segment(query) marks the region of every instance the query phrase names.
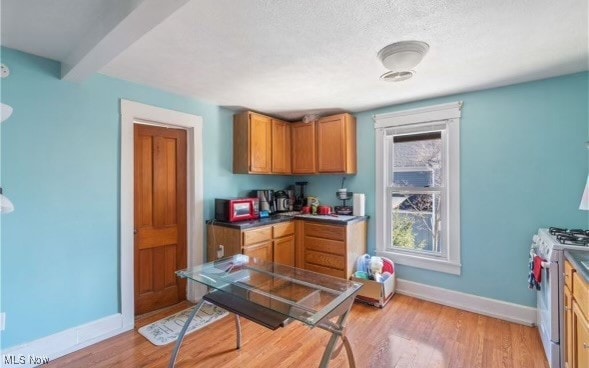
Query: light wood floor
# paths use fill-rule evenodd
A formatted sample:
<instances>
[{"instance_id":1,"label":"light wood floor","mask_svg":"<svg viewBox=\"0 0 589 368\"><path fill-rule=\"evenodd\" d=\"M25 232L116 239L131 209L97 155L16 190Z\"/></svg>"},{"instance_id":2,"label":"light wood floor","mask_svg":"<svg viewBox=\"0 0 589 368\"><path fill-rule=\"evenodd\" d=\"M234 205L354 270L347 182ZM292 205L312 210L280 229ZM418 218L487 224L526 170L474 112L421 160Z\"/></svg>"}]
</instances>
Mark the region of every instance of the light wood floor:
<instances>
[{"instance_id":1,"label":"light wood floor","mask_svg":"<svg viewBox=\"0 0 589 368\"><path fill-rule=\"evenodd\" d=\"M548 368L537 329L507 322L396 294L385 308L381 309L355 303L347 334L352 343L357 367L383 368L404 367L448 367L455 368L498 367ZM179 354L176 367L317 367L329 336L328 332L318 329L310 329L297 321L273 332L242 318L242 347L240 351L235 350L235 332L234 319L231 315L186 337ZM166 367L174 344L161 347L154 346L135 331L130 331L51 362L47 367ZM187 307L185 303L140 319L136 323L137 328ZM348 367L345 350L331 362L330 367Z\"/></svg>"}]
</instances>

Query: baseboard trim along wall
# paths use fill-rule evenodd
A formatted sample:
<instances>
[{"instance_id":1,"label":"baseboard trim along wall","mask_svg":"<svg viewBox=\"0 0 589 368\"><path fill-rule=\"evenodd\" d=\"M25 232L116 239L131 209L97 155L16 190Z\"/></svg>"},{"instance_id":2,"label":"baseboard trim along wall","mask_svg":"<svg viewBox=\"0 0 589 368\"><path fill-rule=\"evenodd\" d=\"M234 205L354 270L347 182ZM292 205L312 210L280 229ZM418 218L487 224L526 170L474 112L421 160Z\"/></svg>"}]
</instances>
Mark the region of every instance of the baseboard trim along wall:
<instances>
[{"instance_id":1,"label":"baseboard trim along wall","mask_svg":"<svg viewBox=\"0 0 589 368\"><path fill-rule=\"evenodd\" d=\"M46 362L54 360L60 357L111 337L130 330L134 328L133 324L125 326L123 322L122 314L118 313L78 326L74 327L40 339L4 350L2 349L0 367L34 367Z\"/></svg>"},{"instance_id":2,"label":"baseboard trim along wall","mask_svg":"<svg viewBox=\"0 0 589 368\"><path fill-rule=\"evenodd\" d=\"M397 279L397 283L396 292L406 295L444 305L488 316L520 324L531 326L536 325L537 318L536 313L536 308L516 304L498 300L450 290L414 282L402 279Z\"/></svg>"}]
</instances>

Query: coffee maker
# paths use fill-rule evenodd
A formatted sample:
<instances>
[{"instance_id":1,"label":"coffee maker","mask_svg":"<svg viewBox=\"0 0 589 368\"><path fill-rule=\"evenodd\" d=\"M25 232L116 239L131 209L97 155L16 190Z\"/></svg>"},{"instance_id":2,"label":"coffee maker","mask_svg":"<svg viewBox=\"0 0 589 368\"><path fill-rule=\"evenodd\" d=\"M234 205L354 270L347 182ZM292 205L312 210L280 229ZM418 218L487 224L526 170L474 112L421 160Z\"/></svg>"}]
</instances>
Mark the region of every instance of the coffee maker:
<instances>
[{"instance_id":1,"label":"coffee maker","mask_svg":"<svg viewBox=\"0 0 589 368\"><path fill-rule=\"evenodd\" d=\"M251 193L251 197L257 197L259 201L259 209L261 215L262 211L266 211L269 215L276 211L274 190L267 189L265 190L255 190Z\"/></svg>"}]
</instances>

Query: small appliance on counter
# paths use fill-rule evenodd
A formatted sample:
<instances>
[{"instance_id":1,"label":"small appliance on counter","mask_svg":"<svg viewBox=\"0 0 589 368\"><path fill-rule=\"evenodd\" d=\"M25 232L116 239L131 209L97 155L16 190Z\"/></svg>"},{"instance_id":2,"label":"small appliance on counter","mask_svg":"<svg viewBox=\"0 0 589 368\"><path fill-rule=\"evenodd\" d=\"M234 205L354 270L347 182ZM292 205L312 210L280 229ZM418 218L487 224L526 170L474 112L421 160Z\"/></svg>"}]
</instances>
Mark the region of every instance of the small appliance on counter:
<instances>
[{"instance_id":1,"label":"small appliance on counter","mask_svg":"<svg viewBox=\"0 0 589 368\"><path fill-rule=\"evenodd\" d=\"M219 221L230 222L243 221L255 219L259 218L258 203L258 198L244 198L222 199L217 198L215 201L215 220Z\"/></svg>"},{"instance_id":2,"label":"small appliance on counter","mask_svg":"<svg viewBox=\"0 0 589 368\"><path fill-rule=\"evenodd\" d=\"M289 203L290 201L288 195L286 191L281 190L276 192L275 195L276 212L285 212L289 211Z\"/></svg>"},{"instance_id":3,"label":"small appliance on counter","mask_svg":"<svg viewBox=\"0 0 589 368\"><path fill-rule=\"evenodd\" d=\"M274 190L267 189L265 190L255 190L251 193L251 197L257 197L259 202L259 211L261 215L270 215L276 211L275 204L275 195Z\"/></svg>"},{"instance_id":4,"label":"small appliance on counter","mask_svg":"<svg viewBox=\"0 0 589 368\"><path fill-rule=\"evenodd\" d=\"M347 191L344 187L336 192L336 197L343 202L341 206L335 206L334 209L335 213L339 215L352 215L353 213L353 207L346 204L346 202L353 198L354 193Z\"/></svg>"},{"instance_id":5,"label":"small appliance on counter","mask_svg":"<svg viewBox=\"0 0 589 368\"><path fill-rule=\"evenodd\" d=\"M301 211L303 207L304 205L305 207L305 196L304 189L308 182L295 182L295 185L300 187L300 191L298 195L296 195L296 198L294 203L293 208L296 211Z\"/></svg>"}]
</instances>

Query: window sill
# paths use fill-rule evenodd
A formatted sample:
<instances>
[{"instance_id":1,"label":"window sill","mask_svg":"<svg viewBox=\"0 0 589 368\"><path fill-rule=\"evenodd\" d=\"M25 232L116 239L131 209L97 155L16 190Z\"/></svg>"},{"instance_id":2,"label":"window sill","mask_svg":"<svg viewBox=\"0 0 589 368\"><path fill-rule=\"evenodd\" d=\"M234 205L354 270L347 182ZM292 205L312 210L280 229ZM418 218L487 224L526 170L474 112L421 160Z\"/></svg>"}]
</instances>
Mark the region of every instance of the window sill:
<instances>
[{"instance_id":1,"label":"window sill","mask_svg":"<svg viewBox=\"0 0 589 368\"><path fill-rule=\"evenodd\" d=\"M442 272L457 275L461 275L461 264L452 261L428 258L404 253L389 251L379 251L376 252L378 256L381 256L389 258L395 263L413 267L421 268L439 272Z\"/></svg>"}]
</instances>

